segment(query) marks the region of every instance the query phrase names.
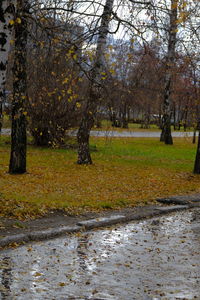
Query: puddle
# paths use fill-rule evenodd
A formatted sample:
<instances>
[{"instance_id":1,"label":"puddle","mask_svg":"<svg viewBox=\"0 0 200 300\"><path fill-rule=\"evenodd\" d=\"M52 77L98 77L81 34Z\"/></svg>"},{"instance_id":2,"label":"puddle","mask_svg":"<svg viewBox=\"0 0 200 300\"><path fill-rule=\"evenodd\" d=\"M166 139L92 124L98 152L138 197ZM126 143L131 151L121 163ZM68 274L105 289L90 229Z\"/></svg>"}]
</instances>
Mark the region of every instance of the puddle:
<instances>
[{"instance_id":1,"label":"puddle","mask_svg":"<svg viewBox=\"0 0 200 300\"><path fill-rule=\"evenodd\" d=\"M0 253L0 300L16 299L20 300L29 299L39 300L48 299L70 300L74 299L93 300L125 300L142 299L146 300L169 299L200 299L199 271L200 267L200 213L186 211L181 213L150 220L118 226L103 230L98 230L64 237L49 241L31 244L19 248L6 250Z\"/></svg>"}]
</instances>

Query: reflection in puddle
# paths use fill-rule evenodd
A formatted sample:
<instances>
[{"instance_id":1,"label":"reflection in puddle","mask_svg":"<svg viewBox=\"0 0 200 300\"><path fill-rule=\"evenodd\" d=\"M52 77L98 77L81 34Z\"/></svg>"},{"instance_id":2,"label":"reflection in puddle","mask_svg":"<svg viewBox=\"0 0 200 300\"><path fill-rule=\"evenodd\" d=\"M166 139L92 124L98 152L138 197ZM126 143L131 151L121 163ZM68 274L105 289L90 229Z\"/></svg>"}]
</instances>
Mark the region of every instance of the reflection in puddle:
<instances>
[{"instance_id":1,"label":"reflection in puddle","mask_svg":"<svg viewBox=\"0 0 200 300\"><path fill-rule=\"evenodd\" d=\"M4 257L1 261L1 284L0 288L2 299L2 300L7 299L9 299L11 290L12 278L11 260L10 257Z\"/></svg>"},{"instance_id":2,"label":"reflection in puddle","mask_svg":"<svg viewBox=\"0 0 200 300\"><path fill-rule=\"evenodd\" d=\"M86 271L88 268L88 266L86 262L87 261L88 245L88 235L86 234L84 235L83 235L79 238L78 239L77 253L78 255L80 267L80 269Z\"/></svg>"},{"instance_id":3,"label":"reflection in puddle","mask_svg":"<svg viewBox=\"0 0 200 300\"><path fill-rule=\"evenodd\" d=\"M2 299L32 299L36 300L51 299L67 300L72 299L103 300L164 299L198 299L200 292L199 279L200 257L200 235L196 233L198 228L200 233L200 214L194 218L194 212L184 212L165 217L113 227L112 229L98 230L45 242L12 250L3 251L0 255L0 264L4 266L0 274L2 288L1 291Z\"/></svg>"}]
</instances>

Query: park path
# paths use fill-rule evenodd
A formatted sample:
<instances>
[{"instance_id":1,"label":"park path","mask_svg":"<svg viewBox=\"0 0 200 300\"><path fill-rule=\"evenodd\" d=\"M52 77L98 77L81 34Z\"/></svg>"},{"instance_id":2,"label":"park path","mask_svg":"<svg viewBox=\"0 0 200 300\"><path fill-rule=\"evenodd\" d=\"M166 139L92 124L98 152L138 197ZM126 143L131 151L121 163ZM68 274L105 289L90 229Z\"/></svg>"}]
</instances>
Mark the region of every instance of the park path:
<instances>
[{"instance_id":1,"label":"park path","mask_svg":"<svg viewBox=\"0 0 200 300\"><path fill-rule=\"evenodd\" d=\"M48 299L71 300L131 300L136 299L150 300L199 299L200 291L199 279L200 261L200 212L197 208L176 213L166 216L111 227L107 229L102 229L80 233L47 241L30 244L14 249L5 250L0 253L0 300L13 299L22 300L26 299L41 300Z\"/></svg>"},{"instance_id":2,"label":"park path","mask_svg":"<svg viewBox=\"0 0 200 300\"><path fill-rule=\"evenodd\" d=\"M124 131L120 132L116 131L91 131L91 136L100 137L106 137L104 136L113 137L141 137L150 138L154 137L156 138L160 138L160 132L158 131L141 132L137 131ZM172 132L172 136L175 137L189 137L193 136L193 132Z\"/></svg>"},{"instance_id":3,"label":"park path","mask_svg":"<svg viewBox=\"0 0 200 300\"><path fill-rule=\"evenodd\" d=\"M159 138L160 136L160 132L158 131L151 131L147 132L133 131L110 131L111 130L105 131L101 131L95 130L97 131L91 131L91 136L98 137L136 137L141 138L139 137L152 138ZM172 132L172 136L175 137L191 137L193 136L193 132ZM11 131L10 129L2 129L2 135L9 135ZM73 130L69 132L72 136L76 136L77 132L77 130Z\"/></svg>"}]
</instances>

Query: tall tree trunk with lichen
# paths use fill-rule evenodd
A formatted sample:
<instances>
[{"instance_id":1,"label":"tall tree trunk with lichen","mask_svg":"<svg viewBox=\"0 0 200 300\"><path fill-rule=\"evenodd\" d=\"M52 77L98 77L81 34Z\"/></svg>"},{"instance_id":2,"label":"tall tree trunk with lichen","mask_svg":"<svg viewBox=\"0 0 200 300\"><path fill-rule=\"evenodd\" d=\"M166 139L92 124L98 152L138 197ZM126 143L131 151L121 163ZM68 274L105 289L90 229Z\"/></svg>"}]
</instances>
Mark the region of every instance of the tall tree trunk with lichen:
<instances>
[{"instance_id":1,"label":"tall tree trunk with lichen","mask_svg":"<svg viewBox=\"0 0 200 300\"><path fill-rule=\"evenodd\" d=\"M169 28L168 47L166 63L165 82L164 96L163 109L162 130L160 140L165 142L165 144L173 144L173 141L171 133L171 104L172 102L171 97L172 93L173 73L173 67L175 60L175 54L177 38L177 31L178 27L177 23L178 17L178 0L171 0L170 22Z\"/></svg>"},{"instance_id":2,"label":"tall tree trunk with lichen","mask_svg":"<svg viewBox=\"0 0 200 300\"><path fill-rule=\"evenodd\" d=\"M109 27L109 23L110 23L113 5L114 0L106 0L106 1L101 19L101 23L99 29L99 33L97 43L97 47L95 55L95 59L91 74L89 89L87 101L85 110L84 110L80 126L77 134L78 148L78 157L77 164L92 164L92 161L90 153L89 144L90 131L94 123L96 113L98 105L98 101L100 97L99 93L100 91L102 72L104 71L105 63L105 56L104 58L106 48L106 44Z\"/></svg>"},{"instance_id":3,"label":"tall tree trunk with lichen","mask_svg":"<svg viewBox=\"0 0 200 300\"><path fill-rule=\"evenodd\" d=\"M13 78L13 91L12 114L12 121L11 144L11 153L10 158L9 173L14 174L21 174L26 172L26 145L27 141L26 132L26 120L24 108L24 102L27 97L27 90L26 61L27 29L27 15L29 11L29 5L27 0L17 0L17 11L15 21L15 46L14 55Z\"/></svg>"},{"instance_id":4,"label":"tall tree trunk with lichen","mask_svg":"<svg viewBox=\"0 0 200 300\"><path fill-rule=\"evenodd\" d=\"M0 134L1 132L2 125L3 111L3 107L4 95L6 80L6 73L8 61L8 56L10 48L10 43L12 39L13 31L12 29L13 25L13 20L14 18L16 1L14 0L0 0Z\"/></svg>"}]
</instances>

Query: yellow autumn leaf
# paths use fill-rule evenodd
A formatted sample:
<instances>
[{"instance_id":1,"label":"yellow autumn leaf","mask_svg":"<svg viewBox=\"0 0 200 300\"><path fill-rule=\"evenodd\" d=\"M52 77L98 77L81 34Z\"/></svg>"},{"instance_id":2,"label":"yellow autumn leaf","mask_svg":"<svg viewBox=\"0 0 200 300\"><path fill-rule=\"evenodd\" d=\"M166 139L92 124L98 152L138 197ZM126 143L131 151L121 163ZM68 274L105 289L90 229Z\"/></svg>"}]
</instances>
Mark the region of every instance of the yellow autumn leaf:
<instances>
[{"instance_id":1,"label":"yellow autumn leaf","mask_svg":"<svg viewBox=\"0 0 200 300\"><path fill-rule=\"evenodd\" d=\"M60 282L59 285L60 286L62 287L66 285L66 283L62 282Z\"/></svg>"},{"instance_id":2,"label":"yellow autumn leaf","mask_svg":"<svg viewBox=\"0 0 200 300\"><path fill-rule=\"evenodd\" d=\"M72 94L72 89L70 87L67 91L68 94Z\"/></svg>"},{"instance_id":3,"label":"yellow autumn leaf","mask_svg":"<svg viewBox=\"0 0 200 300\"><path fill-rule=\"evenodd\" d=\"M9 25L14 25L15 21L14 20L10 20L9 23Z\"/></svg>"},{"instance_id":4,"label":"yellow autumn leaf","mask_svg":"<svg viewBox=\"0 0 200 300\"><path fill-rule=\"evenodd\" d=\"M76 104L77 109L78 108L82 107L81 106L81 105L78 101Z\"/></svg>"},{"instance_id":5,"label":"yellow autumn leaf","mask_svg":"<svg viewBox=\"0 0 200 300\"><path fill-rule=\"evenodd\" d=\"M42 273L38 272L37 272L32 276L38 277L42 276Z\"/></svg>"},{"instance_id":6,"label":"yellow autumn leaf","mask_svg":"<svg viewBox=\"0 0 200 300\"><path fill-rule=\"evenodd\" d=\"M21 18L17 17L19 18L16 18L16 23L21 24L22 21Z\"/></svg>"},{"instance_id":7,"label":"yellow autumn leaf","mask_svg":"<svg viewBox=\"0 0 200 300\"><path fill-rule=\"evenodd\" d=\"M112 75L113 73L114 75L115 71L114 69L110 69L109 71Z\"/></svg>"},{"instance_id":8,"label":"yellow autumn leaf","mask_svg":"<svg viewBox=\"0 0 200 300\"><path fill-rule=\"evenodd\" d=\"M65 78L62 82L62 84L64 84L68 83L69 79L67 78Z\"/></svg>"}]
</instances>

